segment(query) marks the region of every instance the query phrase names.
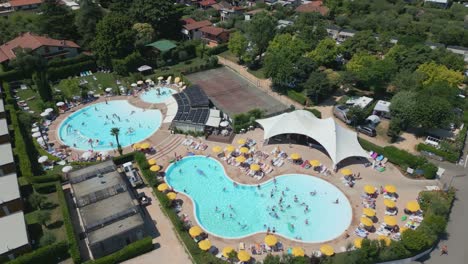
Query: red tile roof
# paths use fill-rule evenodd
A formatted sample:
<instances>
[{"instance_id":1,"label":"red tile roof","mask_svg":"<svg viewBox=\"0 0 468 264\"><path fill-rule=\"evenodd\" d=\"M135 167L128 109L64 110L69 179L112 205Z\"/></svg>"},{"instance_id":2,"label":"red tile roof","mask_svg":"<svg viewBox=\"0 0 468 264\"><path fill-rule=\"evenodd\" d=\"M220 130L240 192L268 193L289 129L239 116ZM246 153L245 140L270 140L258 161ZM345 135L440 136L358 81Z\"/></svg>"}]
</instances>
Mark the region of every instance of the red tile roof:
<instances>
[{"instance_id":1,"label":"red tile roof","mask_svg":"<svg viewBox=\"0 0 468 264\"><path fill-rule=\"evenodd\" d=\"M209 26L208 26L200 29L200 31L211 35L217 36L226 31L225 29L217 27Z\"/></svg>"},{"instance_id":2,"label":"red tile roof","mask_svg":"<svg viewBox=\"0 0 468 264\"><path fill-rule=\"evenodd\" d=\"M210 26L213 24L211 22L207 20L202 20L204 21L200 21L193 23L188 24L183 26L186 30L190 31L195 29L199 29L203 27Z\"/></svg>"},{"instance_id":3,"label":"red tile roof","mask_svg":"<svg viewBox=\"0 0 468 264\"><path fill-rule=\"evenodd\" d=\"M28 5L41 4L42 2L42 0L12 0L10 1L9 2L12 7L26 6Z\"/></svg>"},{"instance_id":4,"label":"red tile roof","mask_svg":"<svg viewBox=\"0 0 468 264\"><path fill-rule=\"evenodd\" d=\"M200 4L198 5L203 6L210 6L218 3L214 0L204 0L198 3Z\"/></svg>"},{"instance_id":5,"label":"red tile roof","mask_svg":"<svg viewBox=\"0 0 468 264\"><path fill-rule=\"evenodd\" d=\"M325 15L327 14L329 10L327 7L321 5L323 4L322 1L316 1L310 3L301 5L296 8L296 12L307 13L315 12L319 12L320 14Z\"/></svg>"},{"instance_id":6,"label":"red tile roof","mask_svg":"<svg viewBox=\"0 0 468 264\"><path fill-rule=\"evenodd\" d=\"M191 24L197 22L197 21L192 18L185 18L180 20L185 23L184 24L184 25L189 24Z\"/></svg>"},{"instance_id":7,"label":"red tile roof","mask_svg":"<svg viewBox=\"0 0 468 264\"><path fill-rule=\"evenodd\" d=\"M8 42L0 46L0 63L8 60L16 58L14 50L18 48L35 50L43 46L63 47L72 48L81 48L75 42L67 40L58 40L43 36L39 36L29 32L27 32Z\"/></svg>"}]
</instances>

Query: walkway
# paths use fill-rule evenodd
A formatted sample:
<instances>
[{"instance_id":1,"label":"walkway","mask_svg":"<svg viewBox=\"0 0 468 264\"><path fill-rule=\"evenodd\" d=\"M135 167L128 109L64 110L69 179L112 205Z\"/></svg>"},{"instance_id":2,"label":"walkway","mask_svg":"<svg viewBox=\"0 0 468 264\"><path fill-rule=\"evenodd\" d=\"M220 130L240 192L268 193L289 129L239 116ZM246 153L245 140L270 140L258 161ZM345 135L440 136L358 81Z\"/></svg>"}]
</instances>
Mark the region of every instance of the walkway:
<instances>
[{"instance_id":1,"label":"walkway","mask_svg":"<svg viewBox=\"0 0 468 264\"><path fill-rule=\"evenodd\" d=\"M176 233L172 224L166 215L162 212L160 203L153 194L149 186L139 190L145 193L152 201L151 205L147 206L146 209L157 228L160 234L159 236L153 239L153 243L156 249L152 251L129 260L122 263L130 264L153 263L170 263L179 264L192 263L191 259L177 237Z\"/></svg>"}]
</instances>

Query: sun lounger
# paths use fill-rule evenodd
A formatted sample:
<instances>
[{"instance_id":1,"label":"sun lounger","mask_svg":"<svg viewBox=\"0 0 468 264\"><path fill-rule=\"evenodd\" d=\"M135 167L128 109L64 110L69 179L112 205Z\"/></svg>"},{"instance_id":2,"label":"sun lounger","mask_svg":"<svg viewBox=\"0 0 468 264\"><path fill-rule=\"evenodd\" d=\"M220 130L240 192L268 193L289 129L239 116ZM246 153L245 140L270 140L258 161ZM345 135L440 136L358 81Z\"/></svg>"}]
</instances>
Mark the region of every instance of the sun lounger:
<instances>
[{"instance_id":1,"label":"sun lounger","mask_svg":"<svg viewBox=\"0 0 468 264\"><path fill-rule=\"evenodd\" d=\"M385 215L388 215L393 216L397 214L397 210L393 210L395 211L385 211Z\"/></svg>"},{"instance_id":2,"label":"sun lounger","mask_svg":"<svg viewBox=\"0 0 468 264\"><path fill-rule=\"evenodd\" d=\"M424 187L427 189L425 190L432 191L437 191L441 189L437 186L433 185L434 186L428 186Z\"/></svg>"},{"instance_id":3,"label":"sun lounger","mask_svg":"<svg viewBox=\"0 0 468 264\"><path fill-rule=\"evenodd\" d=\"M245 243L244 242L240 242L239 245L239 250L245 250Z\"/></svg>"}]
</instances>

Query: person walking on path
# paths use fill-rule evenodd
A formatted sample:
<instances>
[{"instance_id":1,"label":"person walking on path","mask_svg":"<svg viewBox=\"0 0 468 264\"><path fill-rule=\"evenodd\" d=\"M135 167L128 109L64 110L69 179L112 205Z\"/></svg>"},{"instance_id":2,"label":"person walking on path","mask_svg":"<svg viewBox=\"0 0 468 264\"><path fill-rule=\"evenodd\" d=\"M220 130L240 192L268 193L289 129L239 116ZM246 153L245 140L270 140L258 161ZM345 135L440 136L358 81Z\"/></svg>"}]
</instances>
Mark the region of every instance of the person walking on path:
<instances>
[{"instance_id":1,"label":"person walking on path","mask_svg":"<svg viewBox=\"0 0 468 264\"><path fill-rule=\"evenodd\" d=\"M443 245L441 248L441 252L440 256L444 255L448 255L448 250L447 245Z\"/></svg>"}]
</instances>

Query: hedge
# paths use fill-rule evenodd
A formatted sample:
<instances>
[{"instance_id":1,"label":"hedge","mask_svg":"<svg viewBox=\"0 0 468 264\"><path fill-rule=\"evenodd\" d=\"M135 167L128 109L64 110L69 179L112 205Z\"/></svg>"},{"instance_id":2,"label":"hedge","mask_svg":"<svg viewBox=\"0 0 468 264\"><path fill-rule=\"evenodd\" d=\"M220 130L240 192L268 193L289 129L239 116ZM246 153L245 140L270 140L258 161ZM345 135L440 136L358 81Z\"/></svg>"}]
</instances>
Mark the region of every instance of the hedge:
<instances>
[{"instance_id":1,"label":"hedge","mask_svg":"<svg viewBox=\"0 0 468 264\"><path fill-rule=\"evenodd\" d=\"M293 90L288 90L287 92L287 96L291 99L301 104L301 105L305 105L307 100L307 97L303 94L299 92L297 92Z\"/></svg>"},{"instance_id":2,"label":"hedge","mask_svg":"<svg viewBox=\"0 0 468 264\"><path fill-rule=\"evenodd\" d=\"M33 184L33 187L36 192L43 194L47 194L52 193L56 191L56 182L48 182L44 183L37 183Z\"/></svg>"},{"instance_id":3,"label":"hedge","mask_svg":"<svg viewBox=\"0 0 468 264\"><path fill-rule=\"evenodd\" d=\"M113 160L114 164L118 166L119 165L121 165L127 162L133 161L135 157L135 154L132 152L116 157L114 157Z\"/></svg>"},{"instance_id":4,"label":"hedge","mask_svg":"<svg viewBox=\"0 0 468 264\"><path fill-rule=\"evenodd\" d=\"M321 119L322 117L322 115L320 111L316 109L310 108L304 108L304 110L308 111L315 115L317 118Z\"/></svg>"},{"instance_id":5,"label":"hedge","mask_svg":"<svg viewBox=\"0 0 468 264\"><path fill-rule=\"evenodd\" d=\"M56 174L52 175L36 176L34 176L29 178L29 181L32 183L43 183L56 182L61 180L61 176Z\"/></svg>"},{"instance_id":6,"label":"hedge","mask_svg":"<svg viewBox=\"0 0 468 264\"><path fill-rule=\"evenodd\" d=\"M423 143L419 143L417 146L417 150L420 151L425 151L430 152L445 159L446 160L454 163L458 161L459 155L458 153L450 152L445 151Z\"/></svg>"},{"instance_id":7,"label":"hedge","mask_svg":"<svg viewBox=\"0 0 468 264\"><path fill-rule=\"evenodd\" d=\"M7 82L21 80L26 78L25 74L21 71L12 70L10 71L0 73L0 81L4 81Z\"/></svg>"},{"instance_id":8,"label":"hedge","mask_svg":"<svg viewBox=\"0 0 468 264\"><path fill-rule=\"evenodd\" d=\"M226 42L225 44L221 44L216 46L217 47L209 48L206 51L206 52L209 56L213 55L217 55L228 50L228 45Z\"/></svg>"},{"instance_id":9,"label":"hedge","mask_svg":"<svg viewBox=\"0 0 468 264\"><path fill-rule=\"evenodd\" d=\"M32 264L30 263L39 264L45 264L58 263L67 258L68 256L67 251L68 247L66 242L62 241L62 242L55 243L48 246L42 247L36 250L21 256L6 263L11 264Z\"/></svg>"},{"instance_id":10,"label":"hedge","mask_svg":"<svg viewBox=\"0 0 468 264\"><path fill-rule=\"evenodd\" d=\"M154 249L152 242L152 238L148 236L144 238L132 243L120 250L114 253L104 257L98 259L85 262L85 264L116 264L143 254L148 252Z\"/></svg>"},{"instance_id":11,"label":"hedge","mask_svg":"<svg viewBox=\"0 0 468 264\"><path fill-rule=\"evenodd\" d=\"M79 248L79 240L74 230L72 221L70 215L71 215L68 206L65 196L64 192L60 183L56 182L56 188L58 197L58 201L62 212L63 220L66 231L67 238L69 247L69 253L75 264L81 263L81 260Z\"/></svg>"},{"instance_id":12,"label":"hedge","mask_svg":"<svg viewBox=\"0 0 468 264\"><path fill-rule=\"evenodd\" d=\"M47 66L50 67L59 67L71 65L87 61L95 61L95 59L94 57L82 54L72 58L60 59L53 59L49 61L48 62Z\"/></svg>"},{"instance_id":13,"label":"hedge","mask_svg":"<svg viewBox=\"0 0 468 264\"><path fill-rule=\"evenodd\" d=\"M95 71L97 68L96 62L92 60L88 60L90 61L86 61L70 65L57 67L52 67L47 70L48 76L50 81L52 81L67 78L71 76L75 76L79 74L80 72L85 71L92 70L90 71Z\"/></svg>"}]
</instances>

